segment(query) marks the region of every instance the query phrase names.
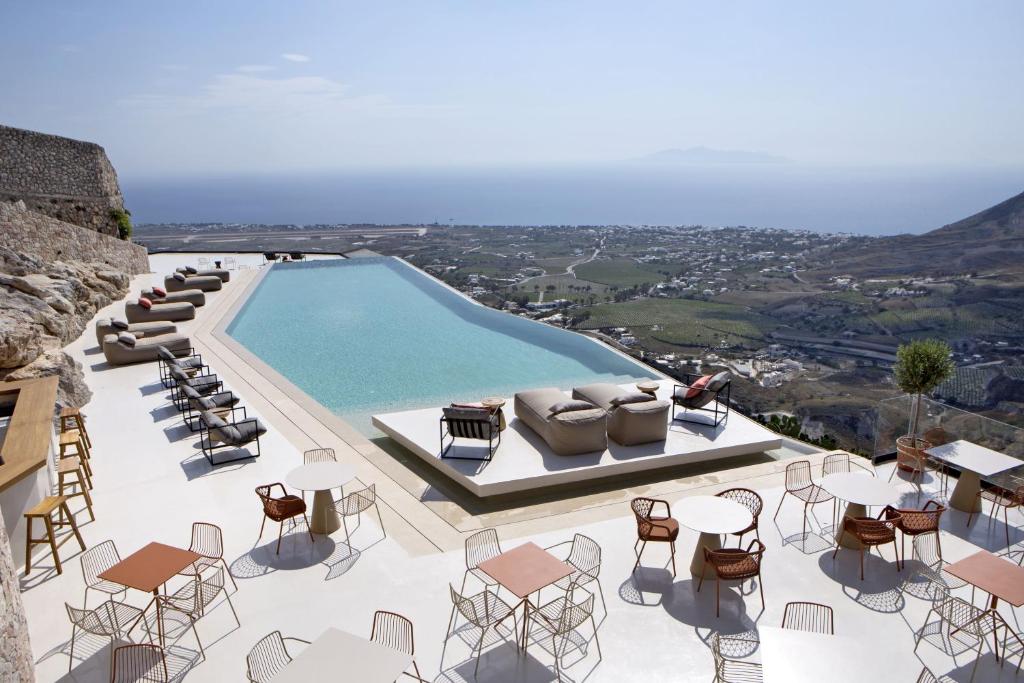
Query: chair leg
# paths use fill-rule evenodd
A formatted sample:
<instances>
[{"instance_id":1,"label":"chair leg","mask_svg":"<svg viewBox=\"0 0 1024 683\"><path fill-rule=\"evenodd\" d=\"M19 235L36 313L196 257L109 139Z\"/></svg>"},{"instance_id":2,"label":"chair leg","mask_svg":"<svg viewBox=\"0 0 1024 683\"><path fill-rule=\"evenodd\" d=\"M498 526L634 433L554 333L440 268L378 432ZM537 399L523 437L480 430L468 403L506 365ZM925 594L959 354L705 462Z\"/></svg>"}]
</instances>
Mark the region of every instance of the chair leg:
<instances>
[{"instance_id":1,"label":"chair leg","mask_svg":"<svg viewBox=\"0 0 1024 683\"><path fill-rule=\"evenodd\" d=\"M672 569L673 577L676 577L675 551L675 544L673 540L670 544L671 557Z\"/></svg>"},{"instance_id":2,"label":"chair leg","mask_svg":"<svg viewBox=\"0 0 1024 683\"><path fill-rule=\"evenodd\" d=\"M764 597L763 588L763 580L759 572L757 576L758 585L762 604L762 610L766 609L765 601Z\"/></svg>"},{"instance_id":3,"label":"chair leg","mask_svg":"<svg viewBox=\"0 0 1024 683\"><path fill-rule=\"evenodd\" d=\"M719 577L716 581L716 618L718 618L720 614L720 587L723 580Z\"/></svg>"},{"instance_id":4,"label":"chair leg","mask_svg":"<svg viewBox=\"0 0 1024 683\"><path fill-rule=\"evenodd\" d=\"M863 581L864 579L864 547L862 542L861 547L859 552L860 562L860 580Z\"/></svg>"},{"instance_id":5,"label":"chair leg","mask_svg":"<svg viewBox=\"0 0 1024 683\"><path fill-rule=\"evenodd\" d=\"M225 597L234 616L236 623L239 627L241 626L239 618L228 593L225 588L224 593Z\"/></svg>"},{"instance_id":6,"label":"chair leg","mask_svg":"<svg viewBox=\"0 0 1024 683\"><path fill-rule=\"evenodd\" d=\"M236 592L237 592L237 585L235 581L228 565L227 564L225 559L221 556L220 560L224 567L225 571L231 582Z\"/></svg>"},{"instance_id":7,"label":"chair leg","mask_svg":"<svg viewBox=\"0 0 1024 683\"><path fill-rule=\"evenodd\" d=\"M68 672L70 673L72 669L74 659L73 657L75 644L75 640L77 625L73 624L72 634L71 636L69 657Z\"/></svg>"},{"instance_id":8,"label":"chair leg","mask_svg":"<svg viewBox=\"0 0 1024 683\"><path fill-rule=\"evenodd\" d=\"M387 537L380 510L376 500L374 502L374 507L377 513L380 527L384 538Z\"/></svg>"},{"instance_id":9,"label":"chair leg","mask_svg":"<svg viewBox=\"0 0 1024 683\"><path fill-rule=\"evenodd\" d=\"M311 542L315 544L315 540L313 535L308 517L304 512L303 517L307 525L307 531L309 535Z\"/></svg>"},{"instance_id":10,"label":"chair leg","mask_svg":"<svg viewBox=\"0 0 1024 683\"><path fill-rule=\"evenodd\" d=\"M52 555L55 563L57 573L62 574L62 568L56 543L55 538L52 520L49 515L44 517L44 523L50 546Z\"/></svg>"},{"instance_id":11,"label":"chair leg","mask_svg":"<svg viewBox=\"0 0 1024 683\"><path fill-rule=\"evenodd\" d=\"M279 536L276 549L276 554L279 554L281 542L281 538L283 533L283 519L279 524Z\"/></svg>"},{"instance_id":12,"label":"chair leg","mask_svg":"<svg viewBox=\"0 0 1024 683\"><path fill-rule=\"evenodd\" d=\"M634 544L634 551L636 554L636 562L632 571L635 572L639 566L641 560L642 554L646 546L646 542L645 539L640 547L639 553L636 549L637 544L641 542L641 539L638 538L637 543Z\"/></svg>"},{"instance_id":13,"label":"chair leg","mask_svg":"<svg viewBox=\"0 0 1024 683\"><path fill-rule=\"evenodd\" d=\"M781 499L778 507L773 517L773 520L776 520L779 513L781 509L783 503L789 491L785 491Z\"/></svg>"},{"instance_id":14,"label":"chair leg","mask_svg":"<svg viewBox=\"0 0 1024 683\"><path fill-rule=\"evenodd\" d=\"M266 515L264 515L262 519L258 541L261 540L264 531L266 519Z\"/></svg>"}]
</instances>

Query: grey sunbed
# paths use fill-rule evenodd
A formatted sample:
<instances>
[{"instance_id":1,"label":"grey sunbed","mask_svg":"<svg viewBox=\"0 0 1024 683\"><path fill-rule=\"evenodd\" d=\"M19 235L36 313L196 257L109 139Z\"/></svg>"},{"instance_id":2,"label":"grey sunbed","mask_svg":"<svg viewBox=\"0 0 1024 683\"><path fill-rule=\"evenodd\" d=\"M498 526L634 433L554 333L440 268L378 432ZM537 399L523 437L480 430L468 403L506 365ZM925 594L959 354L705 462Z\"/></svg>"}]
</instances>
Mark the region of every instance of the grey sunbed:
<instances>
[{"instance_id":1,"label":"grey sunbed","mask_svg":"<svg viewBox=\"0 0 1024 683\"><path fill-rule=\"evenodd\" d=\"M193 268L181 267L176 269L176 272L186 275L186 277L201 276L215 276L221 279L225 283L230 282L230 272L225 269L210 269L198 270Z\"/></svg>"},{"instance_id":2,"label":"grey sunbed","mask_svg":"<svg viewBox=\"0 0 1024 683\"><path fill-rule=\"evenodd\" d=\"M622 445L627 446L665 440L670 416L671 402L667 400L659 400L655 397L641 392L629 392L612 383L595 383L573 389L573 398L590 402L606 410L609 414L607 429L608 437Z\"/></svg>"},{"instance_id":3,"label":"grey sunbed","mask_svg":"<svg viewBox=\"0 0 1024 683\"><path fill-rule=\"evenodd\" d=\"M604 450L607 446L606 428L607 414L605 410L591 404L585 405L579 401L573 401L557 388L544 388L516 393L514 397L514 411L516 416L540 436L556 454L573 455Z\"/></svg>"},{"instance_id":4,"label":"grey sunbed","mask_svg":"<svg viewBox=\"0 0 1024 683\"><path fill-rule=\"evenodd\" d=\"M141 295L156 304L162 304L184 302L190 303L197 307L205 306L205 295L203 291L199 289L188 289L177 291L168 291L162 296L155 292L151 288L142 291Z\"/></svg>"},{"instance_id":5,"label":"grey sunbed","mask_svg":"<svg viewBox=\"0 0 1024 683\"><path fill-rule=\"evenodd\" d=\"M175 333L137 339L133 345L125 343L119 336L111 334L105 337L102 344L103 353L108 363L115 365L120 365L157 360L158 356L158 349L161 345L176 354L188 354L192 346L189 337Z\"/></svg>"},{"instance_id":6,"label":"grey sunbed","mask_svg":"<svg viewBox=\"0 0 1024 683\"><path fill-rule=\"evenodd\" d=\"M102 346L104 337L109 334L117 334L123 331L129 332L139 338L164 334L169 334L177 332L177 327L172 322L160 321L133 323L129 323L123 320L103 318L96 321L95 330L98 344Z\"/></svg>"},{"instance_id":7,"label":"grey sunbed","mask_svg":"<svg viewBox=\"0 0 1024 683\"><path fill-rule=\"evenodd\" d=\"M195 319L195 306L187 302L180 302L155 305L148 309L137 302L125 302L125 314L128 322L133 323L160 321L178 321Z\"/></svg>"},{"instance_id":8,"label":"grey sunbed","mask_svg":"<svg viewBox=\"0 0 1024 683\"><path fill-rule=\"evenodd\" d=\"M222 287L223 283L220 277L213 275L201 276L199 275L187 276L181 273L175 273L165 277L164 284L164 288L168 293L172 292L176 292L188 289L199 289L205 292L214 291L219 291Z\"/></svg>"}]
</instances>

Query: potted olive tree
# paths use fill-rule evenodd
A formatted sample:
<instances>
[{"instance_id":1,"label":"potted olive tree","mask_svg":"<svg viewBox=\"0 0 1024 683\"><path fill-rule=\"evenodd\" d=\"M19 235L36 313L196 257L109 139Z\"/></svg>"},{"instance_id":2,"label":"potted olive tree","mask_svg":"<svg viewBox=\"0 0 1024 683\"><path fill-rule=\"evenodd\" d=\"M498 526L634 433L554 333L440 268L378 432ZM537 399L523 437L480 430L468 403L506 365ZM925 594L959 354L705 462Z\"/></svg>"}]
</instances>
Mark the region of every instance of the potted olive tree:
<instances>
[{"instance_id":1,"label":"potted olive tree","mask_svg":"<svg viewBox=\"0 0 1024 683\"><path fill-rule=\"evenodd\" d=\"M938 340L918 340L899 347L897 351L897 361L894 367L894 380L899 388L913 397L907 435L897 438L897 465L905 471L918 470L923 469L921 464L926 457L924 451L933 445L919 437L919 423L922 396L930 393L940 384L953 374L954 366L950 359L951 349L945 342Z\"/></svg>"}]
</instances>

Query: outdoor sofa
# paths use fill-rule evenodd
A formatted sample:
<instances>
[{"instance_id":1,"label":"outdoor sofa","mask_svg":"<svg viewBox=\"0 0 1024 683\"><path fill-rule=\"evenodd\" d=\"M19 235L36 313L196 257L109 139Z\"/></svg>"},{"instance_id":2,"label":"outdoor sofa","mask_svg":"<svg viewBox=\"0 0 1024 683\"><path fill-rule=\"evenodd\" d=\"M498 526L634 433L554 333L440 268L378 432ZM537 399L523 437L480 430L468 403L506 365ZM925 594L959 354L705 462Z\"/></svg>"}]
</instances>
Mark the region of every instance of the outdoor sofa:
<instances>
[{"instance_id":1,"label":"outdoor sofa","mask_svg":"<svg viewBox=\"0 0 1024 683\"><path fill-rule=\"evenodd\" d=\"M629 446L666 440L671 402L642 392L629 392L614 384L608 383L595 383L572 389L573 398L591 403L603 409L608 413L607 432L609 438L624 446Z\"/></svg>"},{"instance_id":2,"label":"outdoor sofa","mask_svg":"<svg viewBox=\"0 0 1024 683\"><path fill-rule=\"evenodd\" d=\"M205 292L218 291L222 288L223 282L221 278L215 275L187 275L177 272L173 274L166 276L164 280L164 289L168 292L176 292L188 289L199 289Z\"/></svg>"},{"instance_id":3,"label":"outdoor sofa","mask_svg":"<svg viewBox=\"0 0 1024 683\"><path fill-rule=\"evenodd\" d=\"M205 293L199 289L187 289L169 292L158 288L150 288L142 291L141 296L147 298L155 305L162 305L170 303L188 302L197 307L205 306Z\"/></svg>"},{"instance_id":4,"label":"outdoor sofa","mask_svg":"<svg viewBox=\"0 0 1024 683\"><path fill-rule=\"evenodd\" d=\"M113 365L122 365L156 360L159 356L158 350L161 345L175 354L186 355L191 353L191 343L189 337L179 334L166 334L157 336L138 338L127 332L123 332L118 335L110 334L103 338L102 349L107 362Z\"/></svg>"},{"instance_id":5,"label":"outdoor sofa","mask_svg":"<svg viewBox=\"0 0 1024 683\"><path fill-rule=\"evenodd\" d=\"M604 450L607 446L606 426L607 414L605 410L588 402L573 400L556 388L545 388L520 392L514 395L514 414L541 437L554 452L561 455L573 455Z\"/></svg>"},{"instance_id":6,"label":"outdoor sofa","mask_svg":"<svg viewBox=\"0 0 1024 683\"><path fill-rule=\"evenodd\" d=\"M131 323L114 318L98 319L95 325L95 331L98 345L102 346L104 337L110 334L116 335L122 332L130 332L138 338L148 337L166 334L172 334L177 332L177 326L171 322L161 321Z\"/></svg>"},{"instance_id":7,"label":"outdoor sofa","mask_svg":"<svg viewBox=\"0 0 1024 683\"><path fill-rule=\"evenodd\" d=\"M129 323L135 323L159 321L180 321L195 319L195 306L187 302L180 302L146 306L140 302L125 302L125 316Z\"/></svg>"}]
</instances>

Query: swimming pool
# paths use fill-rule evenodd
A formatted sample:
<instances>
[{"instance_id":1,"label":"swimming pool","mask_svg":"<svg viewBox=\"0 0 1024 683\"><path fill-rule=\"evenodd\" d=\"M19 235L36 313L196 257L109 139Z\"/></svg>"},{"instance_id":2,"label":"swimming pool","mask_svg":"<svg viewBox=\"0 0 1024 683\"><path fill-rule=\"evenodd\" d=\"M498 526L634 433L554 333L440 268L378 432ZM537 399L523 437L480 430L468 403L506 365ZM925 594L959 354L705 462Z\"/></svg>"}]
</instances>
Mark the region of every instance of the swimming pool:
<instances>
[{"instance_id":1,"label":"swimming pool","mask_svg":"<svg viewBox=\"0 0 1024 683\"><path fill-rule=\"evenodd\" d=\"M296 386L366 435L376 433L369 420L372 414L480 399L492 395L510 396L517 391L545 386L570 387L596 381L624 382L657 376L652 370L584 336L481 306L395 257L376 257L273 265L226 328L228 334Z\"/></svg>"}]
</instances>

